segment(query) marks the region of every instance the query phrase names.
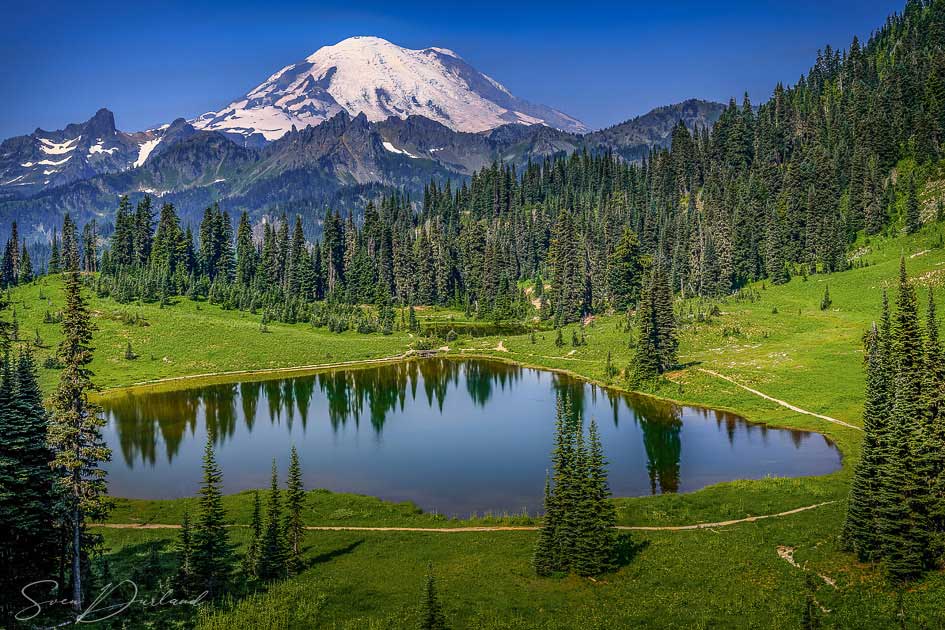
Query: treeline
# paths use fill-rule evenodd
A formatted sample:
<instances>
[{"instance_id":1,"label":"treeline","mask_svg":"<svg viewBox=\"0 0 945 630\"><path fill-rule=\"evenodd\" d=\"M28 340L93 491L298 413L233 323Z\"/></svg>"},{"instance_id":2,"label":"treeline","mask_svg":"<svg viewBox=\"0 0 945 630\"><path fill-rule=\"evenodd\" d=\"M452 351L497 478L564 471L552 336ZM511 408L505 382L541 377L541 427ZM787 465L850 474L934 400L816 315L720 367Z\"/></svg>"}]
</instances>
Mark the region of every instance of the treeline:
<instances>
[{"instance_id":1,"label":"treeline","mask_svg":"<svg viewBox=\"0 0 945 630\"><path fill-rule=\"evenodd\" d=\"M264 311L283 321L308 320L313 301L355 305L424 304L452 305L484 318L519 318L536 314L558 323L575 321L585 314L636 305L650 264L659 263L674 294L719 296L762 278L783 284L795 273L831 272L847 267L847 249L857 234L919 229L924 217L918 193L922 167L942 157L945 126L945 4L912 0L863 45L855 38L846 52L825 48L808 74L792 87L777 86L771 99L756 109L746 96L740 106L733 100L711 130L676 126L669 149L656 151L640 164L629 164L607 152L584 152L531 164L521 171L498 163L459 185L431 183L416 202L398 194L369 204L359 219L327 211L322 218L320 243L307 242L301 218L282 214L254 226L245 212L236 222L219 208L208 208L196 233L182 228L172 206L164 204L156 223L150 197L132 210L126 198L120 203L98 290L122 300L159 300L174 295L204 296L229 308ZM898 178L890 170L903 158L920 165Z\"/></svg>"},{"instance_id":2,"label":"treeline","mask_svg":"<svg viewBox=\"0 0 945 630\"><path fill-rule=\"evenodd\" d=\"M901 266L896 312L891 315L885 295L881 323L872 327L865 337L867 378L862 457L856 466L843 533L844 544L864 561L881 562L889 576L897 580L915 577L939 563L945 550L945 356L939 336L939 326L933 294L930 289L925 325L921 322L917 293L907 277L904 260Z\"/></svg>"}]
</instances>

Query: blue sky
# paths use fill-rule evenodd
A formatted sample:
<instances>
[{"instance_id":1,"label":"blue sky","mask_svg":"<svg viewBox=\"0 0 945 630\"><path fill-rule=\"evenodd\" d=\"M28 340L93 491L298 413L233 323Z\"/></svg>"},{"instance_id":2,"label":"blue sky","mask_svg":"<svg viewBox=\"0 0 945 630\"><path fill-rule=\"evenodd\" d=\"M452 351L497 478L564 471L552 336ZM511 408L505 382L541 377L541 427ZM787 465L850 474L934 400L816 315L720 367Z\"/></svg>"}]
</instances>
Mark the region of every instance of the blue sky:
<instances>
[{"instance_id":1,"label":"blue sky","mask_svg":"<svg viewBox=\"0 0 945 630\"><path fill-rule=\"evenodd\" d=\"M0 33L0 138L31 132L35 127L53 129L89 118L101 106L113 110L119 128L131 131L220 108L282 67L306 57L320 47L354 35L376 35L413 49L437 45L455 50L471 64L506 85L516 95L560 109L596 128L619 122L657 106L693 97L724 101L747 90L756 104L769 96L776 82L793 83L825 44L845 48L855 33L865 40L894 11L902 10L903 0L765 1L693 2L689 0L607 3L590 0L566 3L520 1L441 2L331 0L209 3L168 1L29 2L7 1Z\"/></svg>"}]
</instances>

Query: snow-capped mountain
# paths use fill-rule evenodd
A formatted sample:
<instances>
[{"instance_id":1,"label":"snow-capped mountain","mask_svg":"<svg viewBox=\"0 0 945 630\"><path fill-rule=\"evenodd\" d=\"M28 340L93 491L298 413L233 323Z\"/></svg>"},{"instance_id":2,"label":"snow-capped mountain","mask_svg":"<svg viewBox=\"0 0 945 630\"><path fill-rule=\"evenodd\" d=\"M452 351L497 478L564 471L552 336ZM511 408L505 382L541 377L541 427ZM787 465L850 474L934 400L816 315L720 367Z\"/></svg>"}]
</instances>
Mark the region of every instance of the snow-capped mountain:
<instances>
[{"instance_id":1,"label":"snow-capped mountain","mask_svg":"<svg viewBox=\"0 0 945 630\"><path fill-rule=\"evenodd\" d=\"M205 114L190 122L197 128L241 135L250 145L281 138L295 126L298 130L317 125L343 111L353 116L362 113L372 122L418 115L434 120L456 131L483 132L509 123L540 124L575 133L588 131L582 122L554 109L517 98L496 81L472 67L454 52L445 48L406 49L378 37L352 37L334 45L324 47L300 62L283 68L247 94L219 111Z\"/></svg>"},{"instance_id":2,"label":"snow-capped mountain","mask_svg":"<svg viewBox=\"0 0 945 630\"><path fill-rule=\"evenodd\" d=\"M85 123L68 124L63 130L49 131L37 128L32 135L9 138L0 144L0 192L3 196L26 197L36 192L102 174L120 172L142 165L159 143L170 126L137 133L127 133L116 130L113 113L106 109L101 109Z\"/></svg>"}]
</instances>

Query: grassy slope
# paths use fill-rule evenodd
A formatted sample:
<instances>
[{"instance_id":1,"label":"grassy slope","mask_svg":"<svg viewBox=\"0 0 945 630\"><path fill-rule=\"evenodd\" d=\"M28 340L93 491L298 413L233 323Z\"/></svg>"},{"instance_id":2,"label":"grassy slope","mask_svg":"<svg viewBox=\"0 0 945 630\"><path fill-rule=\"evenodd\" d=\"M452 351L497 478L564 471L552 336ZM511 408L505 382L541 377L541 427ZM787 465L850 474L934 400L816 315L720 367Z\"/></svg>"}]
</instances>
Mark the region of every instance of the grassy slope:
<instances>
[{"instance_id":1,"label":"grassy slope","mask_svg":"<svg viewBox=\"0 0 945 630\"><path fill-rule=\"evenodd\" d=\"M292 588L328 595L323 606L299 609L295 627L321 626L369 627L390 617L395 627L411 617L427 559L436 564L450 612L458 627L626 627L646 623L647 627L769 627L776 618L789 627L799 618L804 595L803 573L776 556L778 545L798 547L794 557L803 565L837 579L838 589L821 584L816 596L830 611L825 621L833 627L898 628L893 603L874 569L856 565L836 548L850 468L858 453L859 433L784 409L696 369L704 366L801 407L859 425L863 385L859 337L878 313L882 286L894 288L899 254L905 253L910 273L923 285L941 285L945 275L945 251L937 247L944 227L938 224L915 237L865 244L868 267L757 290L757 301L729 299L720 317L684 330L680 356L692 365L655 393L676 400L735 410L752 420L820 431L835 439L847 459L843 471L824 477L720 484L692 494L618 500L621 523L669 524L773 512L835 498L842 502L789 518L710 531L635 534L633 539L644 546L630 565L597 585L577 580L535 580L528 569L533 533L459 534L441 538L434 534L309 533L312 570L263 598L273 609L293 600ZM397 355L410 345L407 335L338 336L299 325L271 324L272 333L259 333L258 318L185 301L164 310L151 305L123 307L107 300L93 300L100 327L95 368L100 384L111 387L158 378L215 371L303 365ZM572 372L603 383L607 351L619 367L629 362L630 351L618 317L598 319L587 331L588 346L555 348L553 333L543 333L533 345L527 336L501 338L507 352L495 351L500 339L461 340L451 346L456 355L483 355ZM307 518L311 524L451 525L406 505L390 506L370 498L313 493ZM21 288L13 294L24 338L38 326L46 343L55 341L57 326L41 324L43 311L62 305L57 281L48 279L42 291L53 300L50 307L38 299L40 286ZM945 578L935 574L908 591L904 599L910 626L923 618L926 628L944 625ZM122 501L112 521L177 522L183 502ZM117 563L133 562L143 540L171 538L172 532L156 530L105 532ZM234 522L247 522L248 493L227 498ZM115 313L138 313L152 324L146 328L121 324ZM834 300L832 310L818 310L826 283ZM130 362L121 357L128 338L141 358ZM248 606L237 614L243 623L252 618ZM54 383L54 371L44 371L43 385Z\"/></svg>"}]
</instances>

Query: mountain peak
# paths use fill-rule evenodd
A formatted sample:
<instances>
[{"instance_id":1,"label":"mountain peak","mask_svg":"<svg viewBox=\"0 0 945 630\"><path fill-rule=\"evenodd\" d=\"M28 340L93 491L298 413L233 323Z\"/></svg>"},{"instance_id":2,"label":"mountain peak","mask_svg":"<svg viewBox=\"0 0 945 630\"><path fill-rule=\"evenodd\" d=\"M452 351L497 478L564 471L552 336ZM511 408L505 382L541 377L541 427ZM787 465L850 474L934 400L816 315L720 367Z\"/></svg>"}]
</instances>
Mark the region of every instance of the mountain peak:
<instances>
[{"instance_id":1,"label":"mountain peak","mask_svg":"<svg viewBox=\"0 0 945 630\"><path fill-rule=\"evenodd\" d=\"M411 115L422 115L457 131L482 132L510 123L542 124L569 131L581 132L587 130L581 122L553 109L519 99L495 80L473 68L452 50L435 46L413 51L376 36L355 36L322 48L300 62L283 68L243 97L219 111L203 115L191 122L198 128L240 134L247 138L259 133L268 140L275 140L289 131L294 124L299 129L322 122L343 110L353 116L363 113L370 122L377 122L392 117L405 118Z\"/></svg>"}]
</instances>

